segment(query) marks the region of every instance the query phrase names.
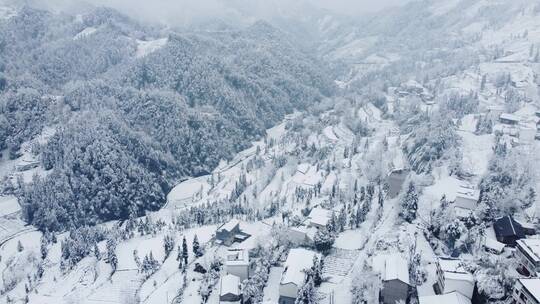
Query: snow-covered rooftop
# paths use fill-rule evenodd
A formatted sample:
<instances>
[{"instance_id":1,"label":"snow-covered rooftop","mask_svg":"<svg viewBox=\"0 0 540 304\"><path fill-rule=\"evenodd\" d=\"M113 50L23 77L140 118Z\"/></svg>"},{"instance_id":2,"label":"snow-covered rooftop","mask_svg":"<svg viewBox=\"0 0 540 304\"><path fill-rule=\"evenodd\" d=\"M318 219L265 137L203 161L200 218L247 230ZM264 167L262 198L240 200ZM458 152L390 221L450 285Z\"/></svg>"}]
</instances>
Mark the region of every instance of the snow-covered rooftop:
<instances>
[{"instance_id":1,"label":"snow-covered rooftop","mask_svg":"<svg viewBox=\"0 0 540 304\"><path fill-rule=\"evenodd\" d=\"M522 239L517 241L517 245L520 250L524 251L527 255L528 256L533 259L535 263L540 262L540 239Z\"/></svg>"},{"instance_id":2,"label":"snow-covered rooftop","mask_svg":"<svg viewBox=\"0 0 540 304\"><path fill-rule=\"evenodd\" d=\"M239 220L235 219L233 219L228 222L224 224L220 227L217 229L220 231L232 231L236 226L240 224Z\"/></svg>"},{"instance_id":3,"label":"snow-covered rooftop","mask_svg":"<svg viewBox=\"0 0 540 304\"><path fill-rule=\"evenodd\" d=\"M332 213L331 211L323 208L318 207L313 209L312 209L309 215L309 217L310 223L322 226L326 226L328 223L331 217Z\"/></svg>"},{"instance_id":4,"label":"snow-covered rooftop","mask_svg":"<svg viewBox=\"0 0 540 304\"><path fill-rule=\"evenodd\" d=\"M446 258L439 258L438 261L440 268L444 275L445 279L466 281L470 282L474 284L474 279L473 275L466 270L463 266L462 261L458 259Z\"/></svg>"},{"instance_id":5,"label":"snow-covered rooftop","mask_svg":"<svg viewBox=\"0 0 540 304\"><path fill-rule=\"evenodd\" d=\"M220 294L221 296L229 294L238 295L240 295L240 279L239 277L234 275L229 274L224 276L223 276L220 281Z\"/></svg>"},{"instance_id":6,"label":"snow-covered rooftop","mask_svg":"<svg viewBox=\"0 0 540 304\"><path fill-rule=\"evenodd\" d=\"M226 261L226 265L249 265L249 253L247 249L229 249L227 252Z\"/></svg>"},{"instance_id":7,"label":"snow-covered rooftop","mask_svg":"<svg viewBox=\"0 0 540 304\"><path fill-rule=\"evenodd\" d=\"M540 301L540 278L522 278L524 279L519 279L520 282L529 292L537 301Z\"/></svg>"},{"instance_id":8,"label":"snow-covered rooftop","mask_svg":"<svg viewBox=\"0 0 540 304\"><path fill-rule=\"evenodd\" d=\"M519 122L520 118L518 116L511 114L508 113L504 113L500 115L500 119L502 119L506 120Z\"/></svg>"},{"instance_id":9,"label":"snow-covered rooftop","mask_svg":"<svg viewBox=\"0 0 540 304\"><path fill-rule=\"evenodd\" d=\"M504 248L506 245L491 238L487 237L488 238L485 238L484 246L489 249L493 250L500 253L501 252L505 249Z\"/></svg>"},{"instance_id":10,"label":"snow-covered rooftop","mask_svg":"<svg viewBox=\"0 0 540 304\"><path fill-rule=\"evenodd\" d=\"M298 286L300 286L304 283L305 275L304 271L310 268L313 263L313 259L316 254L315 252L301 248L290 249L287 259L285 263L285 269L282 275L280 284L284 285L287 284L292 283Z\"/></svg>"},{"instance_id":11,"label":"snow-covered rooftop","mask_svg":"<svg viewBox=\"0 0 540 304\"><path fill-rule=\"evenodd\" d=\"M303 225L301 226L295 227L291 227L290 230L296 231L300 233L305 234L309 239L313 240L315 235L318 230L318 229L314 227L310 227Z\"/></svg>"},{"instance_id":12,"label":"snow-covered rooftop","mask_svg":"<svg viewBox=\"0 0 540 304\"><path fill-rule=\"evenodd\" d=\"M380 273L383 281L399 280L409 285L408 262L398 253L393 254L386 254L375 256L373 259L373 266L374 270Z\"/></svg>"},{"instance_id":13,"label":"snow-covered rooftop","mask_svg":"<svg viewBox=\"0 0 540 304\"><path fill-rule=\"evenodd\" d=\"M422 304L435 304L433 303L442 304L470 304L471 302L469 299L460 293L456 291L454 291L449 293L440 295L436 295L426 296L419 297L419 303Z\"/></svg>"},{"instance_id":14,"label":"snow-covered rooftop","mask_svg":"<svg viewBox=\"0 0 540 304\"><path fill-rule=\"evenodd\" d=\"M464 208L459 206L455 206L454 209L455 215L459 218L466 218L470 217L473 213L473 211L472 210L468 208Z\"/></svg>"},{"instance_id":15,"label":"snow-covered rooftop","mask_svg":"<svg viewBox=\"0 0 540 304\"><path fill-rule=\"evenodd\" d=\"M465 183L459 186L461 187L459 188L456 196L459 197L466 199L469 199L477 201L479 199L480 195L480 191L476 189L472 186L468 184Z\"/></svg>"},{"instance_id":16,"label":"snow-covered rooftop","mask_svg":"<svg viewBox=\"0 0 540 304\"><path fill-rule=\"evenodd\" d=\"M416 81L412 79L409 80L401 85L401 86L405 88L417 89L421 89L424 87L421 84Z\"/></svg>"}]
</instances>

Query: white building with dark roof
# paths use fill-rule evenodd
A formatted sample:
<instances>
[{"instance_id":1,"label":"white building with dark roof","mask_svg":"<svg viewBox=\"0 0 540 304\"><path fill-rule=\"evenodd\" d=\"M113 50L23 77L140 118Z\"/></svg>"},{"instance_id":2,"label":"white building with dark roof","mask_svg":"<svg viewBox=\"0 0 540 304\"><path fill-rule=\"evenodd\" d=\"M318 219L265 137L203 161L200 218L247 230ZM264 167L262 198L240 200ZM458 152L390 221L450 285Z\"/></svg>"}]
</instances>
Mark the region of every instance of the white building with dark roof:
<instances>
[{"instance_id":1,"label":"white building with dark roof","mask_svg":"<svg viewBox=\"0 0 540 304\"><path fill-rule=\"evenodd\" d=\"M457 259L440 257L437 261L437 282L440 295L441 294L447 294L455 291L460 293L471 300L474 291L475 283L473 275L464 268L461 260Z\"/></svg>"},{"instance_id":2,"label":"white building with dark roof","mask_svg":"<svg viewBox=\"0 0 540 304\"><path fill-rule=\"evenodd\" d=\"M521 239L516 241L516 248L515 255L520 264L520 266L525 273L532 276L537 276L540 271L540 239Z\"/></svg>"},{"instance_id":3,"label":"white building with dark roof","mask_svg":"<svg viewBox=\"0 0 540 304\"><path fill-rule=\"evenodd\" d=\"M305 282L306 276L305 271L313 266L313 259L318 254L310 250L300 248L290 249L281 278L279 288L279 304L294 304L298 294L298 292Z\"/></svg>"},{"instance_id":4,"label":"white building with dark roof","mask_svg":"<svg viewBox=\"0 0 540 304\"><path fill-rule=\"evenodd\" d=\"M515 304L540 304L540 278L523 278L517 280L515 284L514 289L512 296Z\"/></svg>"}]
</instances>

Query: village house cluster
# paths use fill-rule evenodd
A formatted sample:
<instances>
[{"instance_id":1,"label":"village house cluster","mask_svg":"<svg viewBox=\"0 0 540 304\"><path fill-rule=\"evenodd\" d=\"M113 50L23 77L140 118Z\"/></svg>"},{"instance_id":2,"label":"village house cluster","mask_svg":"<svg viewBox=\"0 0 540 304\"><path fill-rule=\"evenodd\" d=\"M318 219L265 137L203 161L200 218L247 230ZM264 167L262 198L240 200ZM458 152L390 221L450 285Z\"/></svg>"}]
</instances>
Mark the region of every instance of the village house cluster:
<instances>
[{"instance_id":1,"label":"village house cluster","mask_svg":"<svg viewBox=\"0 0 540 304\"><path fill-rule=\"evenodd\" d=\"M540 236L536 235L536 229L531 225L510 216L498 218L488 230L487 235L482 242L484 250L494 255L504 255L515 260L518 266L516 270L521 276L515 283L512 302L518 304L540 304ZM318 230L327 228L335 212L316 205L306 216L300 226L287 228L288 237L296 247L290 249L285 259L281 261L283 269L277 290L279 294L279 304L294 304L306 280L307 271L313 267L314 258L324 256L313 248L314 237ZM217 243L228 247L225 256L223 256L225 273L220 279L220 303L243 303L243 284L253 273L253 264L250 260L250 253L249 249L229 247L234 244L243 242L250 236L241 230L241 221L232 220L216 229L215 239ZM436 258L434 273L428 274L437 278L433 287L434 295L419 297L419 304L474 304L478 293L475 278L467 266L467 261L460 258L440 256ZM406 303L415 287L409 272L411 261L401 253L381 253L371 257L373 272L378 273L382 284L379 293L379 302L385 304ZM460 186L452 203L457 214L465 218L476 208L479 197L479 191L464 181ZM390 183L389 195L400 192L405 179L406 171L397 170L387 176Z\"/></svg>"},{"instance_id":2,"label":"village house cluster","mask_svg":"<svg viewBox=\"0 0 540 304\"><path fill-rule=\"evenodd\" d=\"M540 111L536 111L533 115L523 117L515 114L504 113L503 110L498 107L493 106L488 113L489 115L498 117L498 123L494 125L493 130L496 134L503 136L513 147L521 144L530 144L536 140L540 140Z\"/></svg>"}]
</instances>

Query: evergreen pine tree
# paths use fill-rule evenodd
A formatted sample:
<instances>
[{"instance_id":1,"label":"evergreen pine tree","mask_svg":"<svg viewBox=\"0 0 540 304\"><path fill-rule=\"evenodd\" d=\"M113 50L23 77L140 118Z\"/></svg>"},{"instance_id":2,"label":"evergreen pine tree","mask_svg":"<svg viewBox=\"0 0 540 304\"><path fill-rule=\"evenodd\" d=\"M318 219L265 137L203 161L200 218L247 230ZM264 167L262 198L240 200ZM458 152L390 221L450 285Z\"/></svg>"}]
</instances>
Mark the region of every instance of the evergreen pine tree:
<instances>
[{"instance_id":1,"label":"evergreen pine tree","mask_svg":"<svg viewBox=\"0 0 540 304\"><path fill-rule=\"evenodd\" d=\"M330 231L327 229L318 229L314 237L314 245L317 250L323 253L326 253L331 250L333 243L334 245L335 238L334 234Z\"/></svg>"},{"instance_id":2,"label":"evergreen pine tree","mask_svg":"<svg viewBox=\"0 0 540 304\"><path fill-rule=\"evenodd\" d=\"M313 278L313 280L315 287L321 286L322 282L322 277L323 263L322 259L320 259L316 256L314 256L313 261L313 265L311 269L311 274L310 274Z\"/></svg>"},{"instance_id":3,"label":"evergreen pine tree","mask_svg":"<svg viewBox=\"0 0 540 304\"><path fill-rule=\"evenodd\" d=\"M487 77L485 73L482 77L480 87L480 91L484 91L485 89L485 88L487 81Z\"/></svg>"},{"instance_id":4,"label":"evergreen pine tree","mask_svg":"<svg viewBox=\"0 0 540 304\"><path fill-rule=\"evenodd\" d=\"M315 294L315 288L314 283L312 278L308 278L308 279L298 292L298 296L296 299L295 304L312 304L316 303Z\"/></svg>"},{"instance_id":5,"label":"evergreen pine tree","mask_svg":"<svg viewBox=\"0 0 540 304\"><path fill-rule=\"evenodd\" d=\"M198 257L202 256L202 255L201 251L200 246L197 235L195 233L193 240L192 246L192 250L195 256Z\"/></svg>"},{"instance_id":6,"label":"evergreen pine tree","mask_svg":"<svg viewBox=\"0 0 540 304\"><path fill-rule=\"evenodd\" d=\"M401 205L400 216L406 221L410 223L416 219L416 215L418 206L418 194L416 188L412 182L410 182L407 192L401 201Z\"/></svg>"},{"instance_id":7,"label":"evergreen pine tree","mask_svg":"<svg viewBox=\"0 0 540 304\"><path fill-rule=\"evenodd\" d=\"M347 220L347 215L345 209L346 208L342 208L337 219L338 226L338 230L339 232L343 232L346 226Z\"/></svg>"},{"instance_id":8,"label":"evergreen pine tree","mask_svg":"<svg viewBox=\"0 0 540 304\"><path fill-rule=\"evenodd\" d=\"M47 257L48 251L48 247L47 249L48 243L44 235L42 235L40 242L40 248L41 258L44 259Z\"/></svg>"},{"instance_id":9,"label":"evergreen pine tree","mask_svg":"<svg viewBox=\"0 0 540 304\"><path fill-rule=\"evenodd\" d=\"M165 259L169 257L170 253L173 251L174 247L175 244L174 239L171 235L165 235L163 240L163 244L165 255Z\"/></svg>"},{"instance_id":10,"label":"evergreen pine tree","mask_svg":"<svg viewBox=\"0 0 540 304\"><path fill-rule=\"evenodd\" d=\"M141 265L142 267L141 263L140 258L138 254L138 252L135 248L135 250L133 250L133 258L139 272L141 269Z\"/></svg>"},{"instance_id":11,"label":"evergreen pine tree","mask_svg":"<svg viewBox=\"0 0 540 304\"><path fill-rule=\"evenodd\" d=\"M183 259L181 258L176 260L178 260L178 269L182 271L184 270Z\"/></svg>"},{"instance_id":12,"label":"evergreen pine tree","mask_svg":"<svg viewBox=\"0 0 540 304\"><path fill-rule=\"evenodd\" d=\"M182 246L182 258L184 259L184 263L187 267L188 261L188 249L185 237L183 237Z\"/></svg>"},{"instance_id":13,"label":"evergreen pine tree","mask_svg":"<svg viewBox=\"0 0 540 304\"><path fill-rule=\"evenodd\" d=\"M116 253L116 241L113 239L109 239L108 238L106 247L107 251L107 261L111 266L113 270L113 272L115 272L117 267L118 261Z\"/></svg>"},{"instance_id":14,"label":"evergreen pine tree","mask_svg":"<svg viewBox=\"0 0 540 304\"><path fill-rule=\"evenodd\" d=\"M99 260L101 259L101 256L99 248L97 243L94 243L93 251L94 255L98 261Z\"/></svg>"}]
</instances>

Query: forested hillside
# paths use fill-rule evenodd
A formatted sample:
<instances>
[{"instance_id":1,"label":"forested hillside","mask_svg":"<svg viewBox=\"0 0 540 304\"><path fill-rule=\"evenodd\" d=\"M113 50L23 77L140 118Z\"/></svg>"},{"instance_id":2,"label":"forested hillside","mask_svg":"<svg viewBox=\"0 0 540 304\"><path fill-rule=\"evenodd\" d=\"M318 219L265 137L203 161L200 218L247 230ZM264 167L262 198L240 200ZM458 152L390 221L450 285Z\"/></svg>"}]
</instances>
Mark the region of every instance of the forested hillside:
<instances>
[{"instance_id":1,"label":"forested hillside","mask_svg":"<svg viewBox=\"0 0 540 304\"><path fill-rule=\"evenodd\" d=\"M239 31L181 33L141 25L113 10L101 8L84 15L71 16L25 8L0 25L1 71L0 122L0 146L12 158L18 157L21 144L39 134L45 126L53 126L56 131L48 141L32 149L40 155L46 174L23 186L18 194L25 219L42 229L58 230L141 214L146 210L157 210L165 201L165 196L173 182L183 177L202 174L210 171L223 159L229 159L253 140L264 136L264 130L279 121L287 113L316 103L333 93L333 83L328 79L324 64L316 61L285 38L278 30L262 21ZM166 44L141 55L141 41L155 41L159 35L165 36Z\"/></svg>"}]
</instances>

